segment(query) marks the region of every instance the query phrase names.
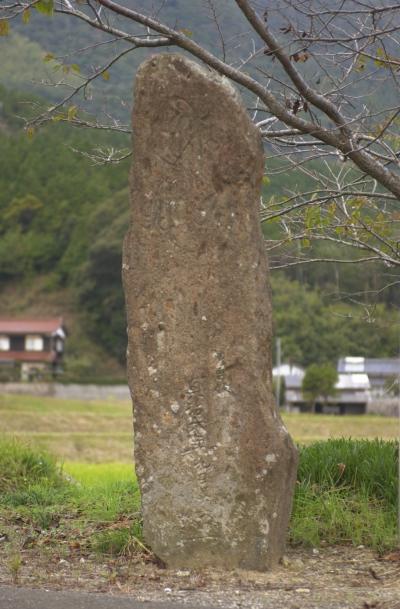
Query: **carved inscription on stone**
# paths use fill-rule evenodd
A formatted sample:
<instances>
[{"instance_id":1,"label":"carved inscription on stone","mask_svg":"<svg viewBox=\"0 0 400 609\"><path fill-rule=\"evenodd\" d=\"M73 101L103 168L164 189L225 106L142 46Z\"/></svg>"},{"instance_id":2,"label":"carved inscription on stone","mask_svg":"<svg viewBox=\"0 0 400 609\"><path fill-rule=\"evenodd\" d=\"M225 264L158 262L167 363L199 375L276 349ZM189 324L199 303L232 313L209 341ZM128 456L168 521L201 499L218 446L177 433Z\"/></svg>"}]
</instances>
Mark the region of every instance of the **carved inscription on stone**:
<instances>
[{"instance_id":1,"label":"carved inscription on stone","mask_svg":"<svg viewBox=\"0 0 400 609\"><path fill-rule=\"evenodd\" d=\"M182 454L185 456L191 455L192 465L196 471L198 482L201 488L205 489L207 481L206 473L210 466L208 462L207 453L208 444L207 435L207 424L206 397L202 391L201 380L193 379L188 388L185 404L185 413L187 420L188 446L183 449Z\"/></svg>"},{"instance_id":2,"label":"carved inscription on stone","mask_svg":"<svg viewBox=\"0 0 400 609\"><path fill-rule=\"evenodd\" d=\"M260 138L234 89L228 83L181 56L168 54L155 56L143 64L136 77L133 119L133 164L130 181L132 206L131 224L124 245L123 273L128 325L128 374L134 408L135 462L142 495L144 534L153 551L171 567L206 567L265 569L277 563L283 552L296 472L296 452L273 403L271 369L271 307L268 284L268 269L258 217L258 209L264 160Z\"/></svg>"}]
</instances>

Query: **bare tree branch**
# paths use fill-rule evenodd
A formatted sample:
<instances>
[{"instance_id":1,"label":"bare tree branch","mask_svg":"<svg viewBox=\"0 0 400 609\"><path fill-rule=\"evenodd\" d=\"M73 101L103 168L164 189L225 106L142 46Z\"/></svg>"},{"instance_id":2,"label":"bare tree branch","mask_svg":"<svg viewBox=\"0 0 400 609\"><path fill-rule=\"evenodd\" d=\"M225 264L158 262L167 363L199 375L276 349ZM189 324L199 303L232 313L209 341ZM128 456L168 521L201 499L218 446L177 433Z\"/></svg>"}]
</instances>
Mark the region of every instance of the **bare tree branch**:
<instances>
[{"instance_id":1,"label":"bare tree branch","mask_svg":"<svg viewBox=\"0 0 400 609\"><path fill-rule=\"evenodd\" d=\"M235 6L240 26L237 36L226 40L222 9L214 0L193 0L216 37L211 45L203 42L204 38L173 22L165 2L138 3L125 6L112 0L88 0L86 4L68 0L53 0L57 18L73 18L106 35L106 39L80 47L79 52L96 55L98 47L114 53L103 65L79 75L79 84L58 80L52 83L53 89L65 92L52 107L36 116L30 123L38 126L53 118L81 128L86 127L129 134L130 127L111 115L91 118L77 101L92 83L126 55L138 49L180 49L238 85L243 91L253 120L260 132L265 146L266 170L273 187L277 179L282 181L279 198L266 185L260 215L267 233L275 226L276 237L268 243L268 249L281 257L277 267L327 260L324 256L313 256L308 245L318 241L327 242L365 254L355 260L380 260L388 266L400 266L400 113L398 101L400 90L400 5L384 0L354 0L350 3L343 0L277 0L273 3L250 0L230 0L225 4L231 11ZM0 17L16 19L36 1L16 0L0 7ZM88 154L95 163L114 162L128 154L116 149L98 149ZM301 252L292 258L292 243L300 244ZM333 253L332 260L339 263L339 257ZM58 59L64 62L69 53ZM123 45L115 51L115 43Z\"/></svg>"}]
</instances>

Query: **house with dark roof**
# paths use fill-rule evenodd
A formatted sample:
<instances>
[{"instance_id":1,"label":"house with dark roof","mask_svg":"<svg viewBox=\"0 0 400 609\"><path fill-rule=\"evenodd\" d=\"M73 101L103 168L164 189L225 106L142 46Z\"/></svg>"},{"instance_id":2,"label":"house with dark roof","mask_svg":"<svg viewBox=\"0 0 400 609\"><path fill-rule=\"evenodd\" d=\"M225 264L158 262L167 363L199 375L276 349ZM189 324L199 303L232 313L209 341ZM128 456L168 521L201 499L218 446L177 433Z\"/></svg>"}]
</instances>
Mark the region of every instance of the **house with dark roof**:
<instances>
[{"instance_id":1,"label":"house with dark roof","mask_svg":"<svg viewBox=\"0 0 400 609\"><path fill-rule=\"evenodd\" d=\"M400 358L375 358L353 357L345 357L338 360L338 372L343 374L362 373L367 374L371 387L371 394L374 396L385 396L390 394L390 386L399 381L400 377Z\"/></svg>"},{"instance_id":2,"label":"house with dark roof","mask_svg":"<svg viewBox=\"0 0 400 609\"><path fill-rule=\"evenodd\" d=\"M348 373L338 373L338 379L335 385L335 395L325 399L321 396L316 402L315 412L327 414L365 414L370 397L370 382L367 374L358 372ZM302 368L285 364L278 368L273 368L273 376L275 380L279 374L284 381L285 393L285 403L287 408L292 411L305 412L309 412L311 407L304 395L302 389L302 384L305 372Z\"/></svg>"},{"instance_id":3,"label":"house with dark roof","mask_svg":"<svg viewBox=\"0 0 400 609\"><path fill-rule=\"evenodd\" d=\"M30 319L24 318L19 319L11 318L0 318L0 365L2 369L20 369L21 380L32 380L50 375L54 376L62 370L62 363L66 333L65 325L61 317L51 318Z\"/></svg>"},{"instance_id":4,"label":"house with dark roof","mask_svg":"<svg viewBox=\"0 0 400 609\"><path fill-rule=\"evenodd\" d=\"M335 396L329 396L325 401L322 397L316 403L315 412L327 414L365 414L368 406L370 385L367 374L339 374L337 382L335 386ZM292 407L296 407L301 412L307 412L311 409L309 404L305 398L302 391L302 378L299 376L291 376L286 378L286 403Z\"/></svg>"}]
</instances>

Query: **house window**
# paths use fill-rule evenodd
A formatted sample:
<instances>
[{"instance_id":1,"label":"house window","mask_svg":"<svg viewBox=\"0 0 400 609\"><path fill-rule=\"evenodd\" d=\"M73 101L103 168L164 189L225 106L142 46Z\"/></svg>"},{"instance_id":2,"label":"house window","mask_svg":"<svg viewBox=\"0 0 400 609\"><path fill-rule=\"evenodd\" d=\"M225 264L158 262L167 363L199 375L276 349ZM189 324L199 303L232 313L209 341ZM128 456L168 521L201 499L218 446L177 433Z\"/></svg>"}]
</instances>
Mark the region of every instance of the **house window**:
<instances>
[{"instance_id":1,"label":"house window","mask_svg":"<svg viewBox=\"0 0 400 609\"><path fill-rule=\"evenodd\" d=\"M43 339L41 336L37 335L27 335L25 338L25 350L28 351L43 351Z\"/></svg>"},{"instance_id":2,"label":"house window","mask_svg":"<svg viewBox=\"0 0 400 609\"><path fill-rule=\"evenodd\" d=\"M10 341L9 337L4 335L0 335L0 351L9 351L10 349Z\"/></svg>"}]
</instances>

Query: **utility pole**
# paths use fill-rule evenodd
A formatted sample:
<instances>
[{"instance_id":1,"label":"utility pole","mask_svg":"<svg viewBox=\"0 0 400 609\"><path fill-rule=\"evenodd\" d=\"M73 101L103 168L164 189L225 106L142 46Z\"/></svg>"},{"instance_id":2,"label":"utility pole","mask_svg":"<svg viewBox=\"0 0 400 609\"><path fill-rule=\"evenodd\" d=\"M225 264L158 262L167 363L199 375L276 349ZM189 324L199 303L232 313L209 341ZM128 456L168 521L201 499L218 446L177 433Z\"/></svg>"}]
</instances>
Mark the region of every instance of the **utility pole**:
<instances>
[{"instance_id":1,"label":"utility pole","mask_svg":"<svg viewBox=\"0 0 400 609\"><path fill-rule=\"evenodd\" d=\"M276 379L276 398L278 409L280 405L281 389L281 376L280 372L281 362L281 339L278 337L276 340L276 357L278 373Z\"/></svg>"}]
</instances>

